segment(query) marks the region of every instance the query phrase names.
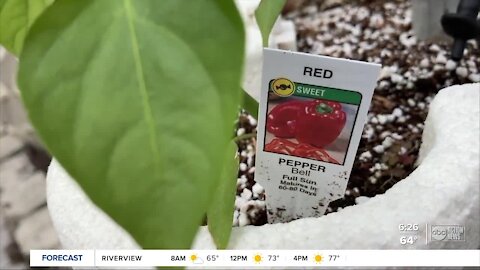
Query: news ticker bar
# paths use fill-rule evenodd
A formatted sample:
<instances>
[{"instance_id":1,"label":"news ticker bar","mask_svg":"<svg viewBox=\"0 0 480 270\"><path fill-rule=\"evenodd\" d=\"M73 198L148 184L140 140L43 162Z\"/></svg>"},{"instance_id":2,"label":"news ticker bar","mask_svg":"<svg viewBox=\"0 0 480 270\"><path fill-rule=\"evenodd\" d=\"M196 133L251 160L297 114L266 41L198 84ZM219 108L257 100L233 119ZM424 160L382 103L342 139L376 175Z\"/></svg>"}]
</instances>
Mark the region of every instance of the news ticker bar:
<instances>
[{"instance_id":1,"label":"news ticker bar","mask_svg":"<svg viewBox=\"0 0 480 270\"><path fill-rule=\"evenodd\" d=\"M480 250L475 250L30 250L30 267L38 266L53 267L57 266L90 267L133 267L166 266L211 267L252 267L275 266L307 266L312 267L335 266L367 266L371 267L378 266L480 266Z\"/></svg>"}]
</instances>

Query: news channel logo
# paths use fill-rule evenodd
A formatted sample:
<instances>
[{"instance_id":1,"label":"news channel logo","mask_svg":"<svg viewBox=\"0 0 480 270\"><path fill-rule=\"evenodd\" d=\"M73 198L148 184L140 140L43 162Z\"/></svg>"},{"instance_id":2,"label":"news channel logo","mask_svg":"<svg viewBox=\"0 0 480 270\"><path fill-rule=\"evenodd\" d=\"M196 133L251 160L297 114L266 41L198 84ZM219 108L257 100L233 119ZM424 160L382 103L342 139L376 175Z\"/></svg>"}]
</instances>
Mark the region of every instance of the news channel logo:
<instances>
[{"instance_id":1,"label":"news channel logo","mask_svg":"<svg viewBox=\"0 0 480 270\"><path fill-rule=\"evenodd\" d=\"M430 236L432 241L465 241L465 226L459 225L431 225Z\"/></svg>"}]
</instances>

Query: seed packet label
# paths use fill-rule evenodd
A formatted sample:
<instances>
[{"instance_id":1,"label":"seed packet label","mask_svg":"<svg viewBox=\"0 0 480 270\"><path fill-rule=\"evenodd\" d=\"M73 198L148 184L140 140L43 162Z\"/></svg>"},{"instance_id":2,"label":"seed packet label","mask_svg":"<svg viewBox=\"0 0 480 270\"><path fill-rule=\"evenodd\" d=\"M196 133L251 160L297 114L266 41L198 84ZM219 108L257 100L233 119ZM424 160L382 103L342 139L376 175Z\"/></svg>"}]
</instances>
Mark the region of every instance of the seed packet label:
<instances>
[{"instance_id":1,"label":"seed packet label","mask_svg":"<svg viewBox=\"0 0 480 270\"><path fill-rule=\"evenodd\" d=\"M346 188L366 119L370 103L380 70L380 65L357 61L270 49L264 49L264 58L261 96L259 114L255 179L265 188L268 223L286 222L303 217L317 217L323 215L331 201L342 198Z\"/></svg>"}]
</instances>

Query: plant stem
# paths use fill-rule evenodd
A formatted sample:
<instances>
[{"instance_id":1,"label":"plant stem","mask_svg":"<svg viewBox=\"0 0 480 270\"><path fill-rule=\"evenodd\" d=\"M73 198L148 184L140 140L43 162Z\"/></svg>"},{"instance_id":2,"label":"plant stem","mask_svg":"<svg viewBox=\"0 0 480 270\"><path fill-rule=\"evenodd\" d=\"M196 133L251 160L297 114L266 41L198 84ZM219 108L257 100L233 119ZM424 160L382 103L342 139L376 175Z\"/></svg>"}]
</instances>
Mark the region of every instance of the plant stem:
<instances>
[{"instance_id":1,"label":"plant stem","mask_svg":"<svg viewBox=\"0 0 480 270\"><path fill-rule=\"evenodd\" d=\"M258 119L258 109L259 105L257 101L253 98L243 89L242 88L243 98L242 96L243 100L242 108L246 110L248 112L256 119Z\"/></svg>"},{"instance_id":2,"label":"plant stem","mask_svg":"<svg viewBox=\"0 0 480 270\"><path fill-rule=\"evenodd\" d=\"M255 133L246 133L248 134L244 134L236 137L234 139L235 142L238 142L245 139L248 139L256 137L257 134Z\"/></svg>"}]
</instances>

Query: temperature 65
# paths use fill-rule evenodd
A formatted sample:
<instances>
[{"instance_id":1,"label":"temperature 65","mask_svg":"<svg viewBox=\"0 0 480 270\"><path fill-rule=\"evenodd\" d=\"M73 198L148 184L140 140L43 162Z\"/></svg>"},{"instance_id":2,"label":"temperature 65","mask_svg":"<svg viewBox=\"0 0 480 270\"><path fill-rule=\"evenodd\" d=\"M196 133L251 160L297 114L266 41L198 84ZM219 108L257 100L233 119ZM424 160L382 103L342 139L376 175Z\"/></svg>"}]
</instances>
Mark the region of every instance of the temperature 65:
<instances>
[{"instance_id":1,"label":"temperature 65","mask_svg":"<svg viewBox=\"0 0 480 270\"><path fill-rule=\"evenodd\" d=\"M216 261L219 257L219 255L207 255L206 259L208 260L206 261Z\"/></svg>"}]
</instances>

